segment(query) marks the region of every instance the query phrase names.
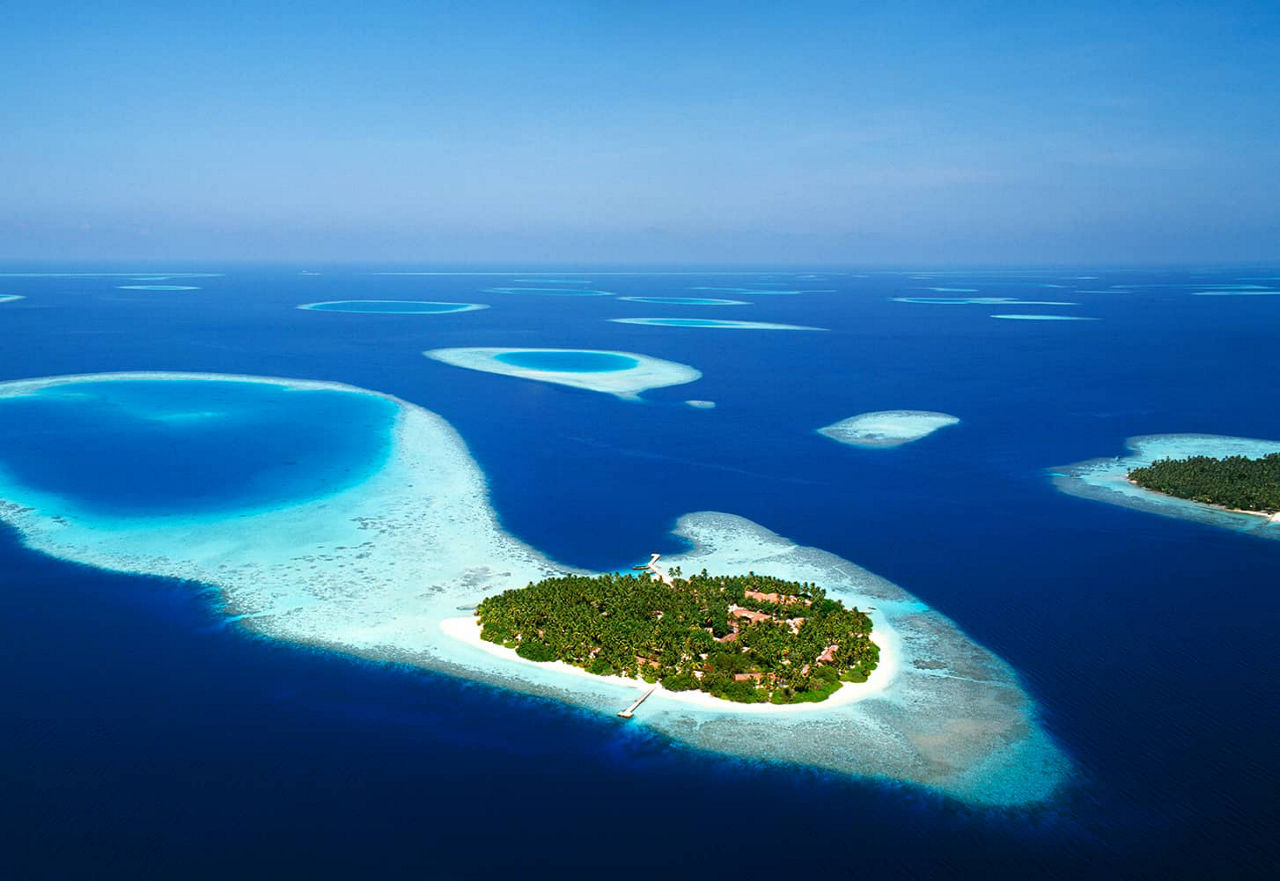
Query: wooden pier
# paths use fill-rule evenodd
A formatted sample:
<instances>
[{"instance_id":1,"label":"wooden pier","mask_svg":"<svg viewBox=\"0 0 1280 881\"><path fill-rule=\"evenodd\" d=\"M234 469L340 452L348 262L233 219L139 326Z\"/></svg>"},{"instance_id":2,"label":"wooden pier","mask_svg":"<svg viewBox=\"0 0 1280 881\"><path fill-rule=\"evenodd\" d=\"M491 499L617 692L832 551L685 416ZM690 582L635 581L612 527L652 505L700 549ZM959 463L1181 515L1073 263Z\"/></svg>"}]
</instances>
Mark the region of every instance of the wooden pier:
<instances>
[{"instance_id":1,"label":"wooden pier","mask_svg":"<svg viewBox=\"0 0 1280 881\"><path fill-rule=\"evenodd\" d=\"M638 707L656 690L657 686L652 686L629 706L625 709L617 713L618 716L627 719L631 718Z\"/></svg>"}]
</instances>

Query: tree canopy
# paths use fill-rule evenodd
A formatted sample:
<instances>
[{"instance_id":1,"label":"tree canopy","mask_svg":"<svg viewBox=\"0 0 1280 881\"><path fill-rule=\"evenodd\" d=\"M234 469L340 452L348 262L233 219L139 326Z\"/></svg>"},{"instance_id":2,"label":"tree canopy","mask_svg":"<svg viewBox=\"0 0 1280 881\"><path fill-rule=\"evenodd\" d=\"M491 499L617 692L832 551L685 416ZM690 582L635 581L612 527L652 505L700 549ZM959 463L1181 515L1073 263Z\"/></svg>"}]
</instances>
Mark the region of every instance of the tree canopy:
<instances>
[{"instance_id":1,"label":"tree canopy","mask_svg":"<svg viewBox=\"0 0 1280 881\"><path fill-rule=\"evenodd\" d=\"M1195 456L1182 459L1160 459L1145 467L1132 469L1128 475L1130 480L1142 487L1181 498L1243 510L1270 513L1280 512L1280 453L1273 453L1256 459L1240 456L1218 458Z\"/></svg>"},{"instance_id":2,"label":"tree canopy","mask_svg":"<svg viewBox=\"0 0 1280 881\"><path fill-rule=\"evenodd\" d=\"M486 598L477 608L483 639L511 648L529 661L561 660L601 675L638 677L674 690L699 689L720 698L738 701L786 703L824 700L845 681L865 681L878 664L879 647L869 638L873 624L866 614L827 597L821 587L759 575L711 576L705 572L685 578L674 568L672 586L643 575L558 576Z\"/></svg>"}]
</instances>

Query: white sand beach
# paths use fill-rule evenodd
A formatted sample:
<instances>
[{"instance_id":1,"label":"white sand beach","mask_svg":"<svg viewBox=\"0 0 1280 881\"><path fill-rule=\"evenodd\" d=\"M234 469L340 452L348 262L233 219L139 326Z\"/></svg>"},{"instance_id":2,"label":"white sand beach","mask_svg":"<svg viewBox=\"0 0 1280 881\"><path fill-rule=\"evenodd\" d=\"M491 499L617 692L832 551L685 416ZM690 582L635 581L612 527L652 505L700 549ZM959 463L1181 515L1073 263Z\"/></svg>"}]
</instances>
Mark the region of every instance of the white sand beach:
<instances>
[{"instance_id":1,"label":"white sand beach","mask_svg":"<svg viewBox=\"0 0 1280 881\"><path fill-rule=\"evenodd\" d=\"M264 636L446 673L571 704L611 717L637 697L641 683L594 675L566 665L534 664L478 639L471 613L482 597L570 570L504 532L489 504L485 479L461 439L443 419L413 404L379 394L399 406L392 451L382 470L361 484L326 498L241 516L103 521L80 521L59 508L59 501L0 480L0 516L19 531L25 544L46 554L106 569L184 579L218 588L227 616ZM728 514L704 512L681 517L674 530L691 549L663 561L688 571L754 572L824 585L830 596L873 612L882 665L864 686L848 684L824 703L789 707L738 705L703 696L659 691L626 724L640 724L698 748L917 784L962 800L990 804L1020 804L1046 799L1067 776L1068 762L1037 723L1035 707L1008 666L963 634L954 624L891 583L829 553L796 545L752 522ZM339 384L256 377L158 373L59 377L0 384L0 397L58 383L128 379L215 379L275 383L298 389L335 389L377 395Z\"/></svg>"},{"instance_id":2,"label":"white sand beach","mask_svg":"<svg viewBox=\"0 0 1280 881\"><path fill-rule=\"evenodd\" d=\"M508 348L449 348L432 350L422 353L428 358L457 367L613 394L619 398L635 400L646 390L692 382L702 377L701 372L687 365L635 353L600 350ZM518 366L500 361L497 356L531 352L581 352L589 354L621 356L635 360L635 366L625 369L600 372L577 372L544 370Z\"/></svg>"},{"instance_id":3,"label":"white sand beach","mask_svg":"<svg viewBox=\"0 0 1280 881\"><path fill-rule=\"evenodd\" d=\"M1223 457L1236 455L1256 458L1280 451L1280 441L1226 436L1191 434L1166 434L1130 437L1125 442L1129 455L1094 459L1051 469L1055 487L1069 494L1154 513L1247 532L1258 537L1280 539L1280 516L1254 511L1244 511L1183 499L1146 489L1128 479L1129 471L1163 458L1179 459L1195 456Z\"/></svg>"}]
</instances>

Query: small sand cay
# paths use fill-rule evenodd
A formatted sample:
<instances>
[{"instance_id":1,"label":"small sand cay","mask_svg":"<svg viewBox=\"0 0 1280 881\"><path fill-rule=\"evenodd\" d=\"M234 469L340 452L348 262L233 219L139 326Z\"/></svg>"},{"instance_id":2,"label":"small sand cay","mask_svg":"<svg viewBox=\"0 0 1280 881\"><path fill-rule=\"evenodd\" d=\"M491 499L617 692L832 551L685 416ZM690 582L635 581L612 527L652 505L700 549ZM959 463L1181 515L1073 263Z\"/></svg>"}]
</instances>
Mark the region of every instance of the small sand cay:
<instances>
[{"instance_id":1,"label":"small sand cay","mask_svg":"<svg viewBox=\"0 0 1280 881\"><path fill-rule=\"evenodd\" d=\"M687 365L630 352L574 349L478 348L448 348L431 350L423 353L428 358L457 367L613 394L620 398L636 400L645 390L693 382L703 374Z\"/></svg>"},{"instance_id":2,"label":"small sand cay","mask_svg":"<svg viewBox=\"0 0 1280 881\"><path fill-rule=\"evenodd\" d=\"M949 414L931 411L894 410L869 412L848 418L819 429L818 433L844 444L868 448L892 448L921 439L942 428L959 423L959 418Z\"/></svg>"},{"instance_id":3,"label":"small sand cay","mask_svg":"<svg viewBox=\"0 0 1280 881\"><path fill-rule=\"evenodd\" d=\"M1069 494L1158 514L1246 532L1259 537L1280 539L1280 517L1238 511L1167 495L1138 486L1128 480L1129 470L1149 465L1157 459L1181 459L1193 456L1223 457L1238 456L1257 458L1280 451L1280 441L1225 436L1190 434L1167 434L1130 437L1125 442L1130 455L1094 459L1055 468L1050 471L1056 488Z\"/></svg>"},{"instance_id":4,"label":"small sand cay","mask_svg":"<svg viewBox=\"0 0 1280 881\"><path fill-rule=\"evenodd\" d=\"M505 533L489 503L485 477L454 430L437 415L402 400L338 384L210 374L103 374L0 384L0 397L60 383L137 379L214 379L282 385L291 389L335 389L374 395L397 404L390 451L384 464L363 482L319 499L271 509L206 517L91 522L64 513L60 501L9 483L0 502L0 517L17 529L28 547L57 557L105 569L190 580L218 587L227 616L266 636L368 658L416 666L568 703L613 717L649 688L640 681L598 677L561 665L532 663L478 639L471 610L486 596L569 570ZM869 612L884 659L867 684L848 684L824 703L793 708L755 707L656 691L626 724L641 724L699 748L736 755L805 764L841 773L916 784L964 801L996 805L1030 804L1049 798L1069 773L1069 763L1038 724L1036 709L1010 668L941 615L893 584L829 553L797 545L751 522L728 514L705 512L681 517L675 530L693 549L663 562L687 571L748 572L822 584L831 596ZM512 717L512 725L537 724L528 714Z\"/></svg>"}]
</instances>

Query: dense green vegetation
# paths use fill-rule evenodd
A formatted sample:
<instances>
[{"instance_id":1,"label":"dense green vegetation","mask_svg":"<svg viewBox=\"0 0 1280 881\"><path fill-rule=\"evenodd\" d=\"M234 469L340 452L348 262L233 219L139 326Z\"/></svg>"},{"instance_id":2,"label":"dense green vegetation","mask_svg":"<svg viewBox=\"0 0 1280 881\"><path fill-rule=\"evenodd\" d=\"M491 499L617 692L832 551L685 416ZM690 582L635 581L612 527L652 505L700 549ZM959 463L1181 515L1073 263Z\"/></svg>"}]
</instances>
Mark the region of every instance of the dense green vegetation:
<instances>
[{"instance_id":1,"label":"dense green vegetation","mask_svg":"<svg viewBox=\"0 0 1280 881\"><path fill-rule=\"evenodd\" d=\"M684 579L675 568L671 587L646 575L559 576L484 599L477 609L484 639L514 649L520 656L533 661L562 660L598 674L638 677L674 690L699 689L720 698L744 702L786 703L824 700L845 681L864 682L877 665L880 648L868 638L873 624L866 614L827 597L821 587L758 575L710 576L705 572Z\"/></svg>"},{"instance_id":2,"label":"dense green vegetation","mask_svg":"<svg viewBox=\"0 0 1280 881\"><path fill-rule=\"evenodd\" d=\"M1205 456L1195 456L1183 459L1164 459L1155 461L1149 466L1131 470L1128 477L1139 486L1178 497L1237 509L1273 513L1280 511L1280 453L1273 453L1255 460L1242 456L1232 456L1218 459Z\"/></svg>"}]
</instances>

